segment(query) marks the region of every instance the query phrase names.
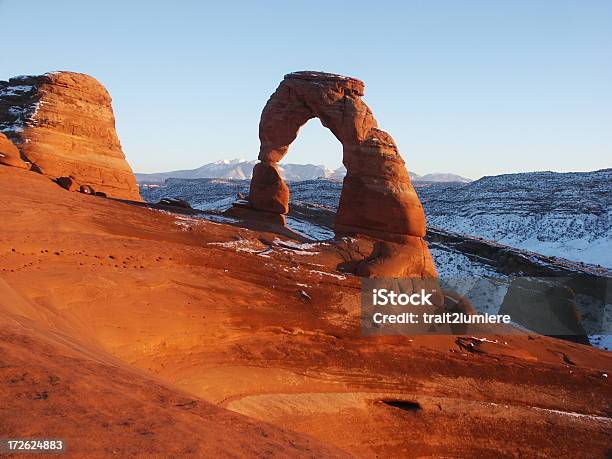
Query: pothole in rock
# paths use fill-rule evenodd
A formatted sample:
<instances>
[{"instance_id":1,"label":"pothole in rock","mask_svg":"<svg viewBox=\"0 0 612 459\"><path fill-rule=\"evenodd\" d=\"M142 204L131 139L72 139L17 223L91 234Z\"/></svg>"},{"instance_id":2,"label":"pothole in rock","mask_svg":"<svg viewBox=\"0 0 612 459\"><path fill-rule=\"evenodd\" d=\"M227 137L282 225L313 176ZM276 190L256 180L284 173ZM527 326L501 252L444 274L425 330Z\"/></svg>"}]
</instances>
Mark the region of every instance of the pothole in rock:
<instances>
[{"instance_id":1,"label":"pothole in rock","mask_svg":"<svg viewBox=\"0 0 612 459\"><path fill-rule=\"evenodd\" d=\"M383 399L378 402L387 406L409 412L418 412L422 410L422 406L417 402L405 400L391 399Z\"/></svg>"}]
</instances>

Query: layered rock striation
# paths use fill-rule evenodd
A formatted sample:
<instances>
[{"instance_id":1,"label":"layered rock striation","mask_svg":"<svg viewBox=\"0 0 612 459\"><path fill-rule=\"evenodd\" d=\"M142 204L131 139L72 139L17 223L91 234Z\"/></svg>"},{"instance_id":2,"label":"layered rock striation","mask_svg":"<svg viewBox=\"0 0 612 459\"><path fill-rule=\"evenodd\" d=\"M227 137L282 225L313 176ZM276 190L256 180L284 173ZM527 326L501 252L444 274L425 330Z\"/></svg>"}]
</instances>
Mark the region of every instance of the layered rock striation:
<instances>
[{"instance_id":1,"label":"layered rock striation","mask_svg":"<svg viewBox=\"0 0 612 459\"><path fill-rule=\"evenodd\" d=\"M63 178L65 183L68 179L77 188L84 186L111 197L134 200L141 200L134 175L123 153L115 128L115 122L110 95L98 81L87 75L70 72L53 72L38 76L22 76L0 82L0 129L19 149L22 157L33 164L32 168L54 179Z\"/></svg>"}]
</instances>

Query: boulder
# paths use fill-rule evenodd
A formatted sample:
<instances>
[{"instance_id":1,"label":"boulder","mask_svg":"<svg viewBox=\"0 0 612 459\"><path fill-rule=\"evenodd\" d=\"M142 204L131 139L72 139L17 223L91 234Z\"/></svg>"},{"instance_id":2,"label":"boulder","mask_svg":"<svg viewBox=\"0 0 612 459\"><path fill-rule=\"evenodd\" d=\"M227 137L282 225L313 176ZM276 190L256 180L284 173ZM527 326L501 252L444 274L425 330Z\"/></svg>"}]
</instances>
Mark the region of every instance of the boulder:
<instances>
[{"instance_id":1,"label":"boulder","mask_svg":"<svg viewBox=\"0 0 612 459\"><path fill-rule=\"evenodd\" d=\"M288 212L289 190L281 175L276 163L266 161L258 163L254 166L249 195L249 201L254 209L281 214L285 214Z\"/></svg>"},{"instance_id":2,"label":"boulder","mask_svg":"<svg viewBox=\"0 0 612 459\"><path fill-rule=\"evenodd\" d=\"M63 176L56 179L54 181L63 188L69 191L76 191L85 194L106 197L106 194L103 192L97 192L91 185L79 183L75 178Z\"/></svg>"},{"instance_id":3,"label":"boulder","mask_svg":"<svg viewBox=\"0 0 612 459\"><path fill-rule=\"evenodd\" d=\"M19 151L12 141L8 139L5 135L0 132L0 164L8 166L18 167L24 169L29 169L28 164L22 160Z\"/></svg>"},{"instance_id":4,"label":"boulder","mask_svg":"<svg viewBox=\"0 0 612 459\"><path fill-rule=\"evenodd\" d=\"M70 177L79 184L86 184L93 189L111 197L141 201L139 190L133 173L124 156L115 128L115 122L110 95L98 81L87 75L70 72L53 72L38 76L22 76L0 82L0 131L10 138L20 151L22 157L33 163L32 169L52 178Z\"/></svg>"}]
</instances>

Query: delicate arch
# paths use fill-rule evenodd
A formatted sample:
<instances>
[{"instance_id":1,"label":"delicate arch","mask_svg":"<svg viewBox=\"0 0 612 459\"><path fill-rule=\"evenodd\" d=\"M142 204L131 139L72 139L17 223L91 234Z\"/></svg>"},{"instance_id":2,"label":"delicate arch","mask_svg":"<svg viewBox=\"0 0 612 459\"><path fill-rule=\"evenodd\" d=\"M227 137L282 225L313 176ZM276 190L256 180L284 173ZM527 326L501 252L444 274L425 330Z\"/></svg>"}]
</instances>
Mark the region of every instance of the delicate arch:
<instances>
[{"instance_id":1,"label":"delicate arch","mask_svg":"<svg viewBox=\"0 0 612 459\"><path fill-rule=\"evenodd\" d=\"M335 222L336 233L349 234L362 233L386 240L402 240L403 236L423 237L425 233L425 219L421 204L410 182L409 176L393 139L388 133L377 128L377 123L371 111L361 98L364 93L364 83L354 78L319 72L297 72L286 75L267 103L262 112L259 128L260 145L259 162L254 168L249 197L250 208L278 214L288 213L289 191L280 175L277 164L286 154L301 127L310 119L316 117L333 133L343 146L343 163L347 169Z\"/></svg>"}]
</instances>

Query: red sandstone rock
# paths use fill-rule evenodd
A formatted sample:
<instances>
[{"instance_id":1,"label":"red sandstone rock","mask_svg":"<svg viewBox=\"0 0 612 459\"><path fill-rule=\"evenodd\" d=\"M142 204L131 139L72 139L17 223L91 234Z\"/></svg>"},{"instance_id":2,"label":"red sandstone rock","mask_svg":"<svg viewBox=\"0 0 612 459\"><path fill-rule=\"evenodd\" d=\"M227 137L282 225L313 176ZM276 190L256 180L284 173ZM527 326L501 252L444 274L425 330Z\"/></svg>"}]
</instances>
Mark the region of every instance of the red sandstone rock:
<instances>
[{"instance_id":1,"label":"red sandstone rock","mask_svg":"<svg viewBox=\"0 0 612 459\"><path fill-rule=\"evenodd\" d=\"M16 167L24 169L29 169L29 166L21 159L19 150L17 148L5 135L0 132L0 164Z\"/></svg>"},{"instance_id":2,"label":"red sandstone rock","mask_svg":"<svg viewBox=\"0 0 612 459\"><path fill-rule=\"evenodd\" d=\"M425 219L423 209L411 184L406 168L393 139L388 133L379 129L370 109L361 99L365 84L353 78L317 72L296 72L286 76L265 106L260 120L260 137L261 143L259 159L264 162L274 163L280 161L297 135L299 128L311 118L318 117L324 126L330 129L343 145L343 162L347 170L336 221L337 231L344 233L354 233L371 234L378 238L388 232L390 239L395 240L401 235L423 237L425 233ZM255 201L251 201L254 208L265 210L270 208L258 207L261 196L257 192ZM252 190L260 185L254 176ZM286 201L277 207L287 208L288 196Z\"/></svg>"},{"instance_id":3,"label":"red sandstone rock","mask_svg":"<svg viewBox=\"0 0 612 459\"><path fill-rule=\"evenodd\" d=\"M260 120L259 133L261 143L259 155L260 163L255 166L249 196L250 205L253 209L283 214L288 212L289 193L275 166L285 155L302 125L315 116L329 129L343 145L343 162L347 170L335 222L336 235L365 235L397 245L379 245L370 258L359 267L358 274L370 277L414 275L435 276L435 269L423 237L426 231L424 212L393 138L386 132L379 129L370 109L360 98L364 93L364 83L354 78L319 72L296 72L287 75L264 107Z\"/></svg>"},{"instance_id":4,"label":"red sandstone rock","mask_svg":"<svg viewBox=\"0 0 612 459\"><path fill-rule=\"evenodd\" d=\"M357 275L370 278L375 277L384 278L416 276L426 278L432 278L437 276L432 257L429 252L427 245L424 239L412 236L407 242L400 244L383 241L379 241L375 243L372 251L368 258L357 264L355 271Z\"/></svg>"},{"instance_id":5,"label":"red sandstone rock","mask_svg":"<svg viewBox=\"0 0 612 459\"><path fill-rule=\"evenodd\" d=\"M0 419L0 433L3 437L47 435L65 439L69 457L222 457L331 457L337 447L356 457L515 457L520 450L522 457L609 457L610 446L611 352L507 328L500 336L365 336L360 330L360 281L352 276L341 279L333 269L343 257L330 243L286 252L274 241L276 235L201 220L190 232L176 226L177 216L78 196L55 187L40 175L0 166ZM267 254L251 252L273 248ZM311 297L306 304L302 290Z\"/></svg>"},{"instance_id":6,"label":"red sandstone rock","mask_svg":"<svg viewBox=\"0 0 612 459\"><path fill-rule=\"evenodd\" d=\"M289 189L281 177L276 163L268 162L260 162L254 166L250 190L249 199L252 206L256 209L285 215L288 211Z\"/></svg>"},{"instance_id":7,"label":"red sandstone rock","mask_svg":"<svg viewBox=\"0 0 612 459\"><path fill-rule=\"evenodd\" d=\"M141 201L134 175L124 156L115 128L115 121L109 94L98 81L87 75L69 72L53 72L38 76L20 76L0 83L0 132L4 132L18 147L22 155L35 165L35 169L52 178L70 177L76 182L112 197Z\"/></svg>"}]
</instances>

